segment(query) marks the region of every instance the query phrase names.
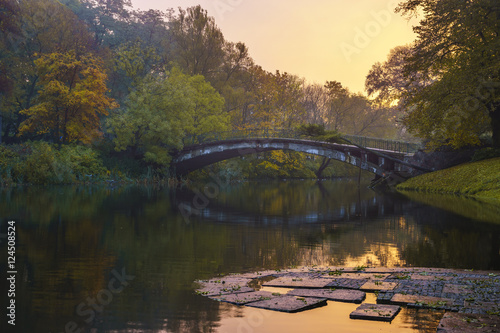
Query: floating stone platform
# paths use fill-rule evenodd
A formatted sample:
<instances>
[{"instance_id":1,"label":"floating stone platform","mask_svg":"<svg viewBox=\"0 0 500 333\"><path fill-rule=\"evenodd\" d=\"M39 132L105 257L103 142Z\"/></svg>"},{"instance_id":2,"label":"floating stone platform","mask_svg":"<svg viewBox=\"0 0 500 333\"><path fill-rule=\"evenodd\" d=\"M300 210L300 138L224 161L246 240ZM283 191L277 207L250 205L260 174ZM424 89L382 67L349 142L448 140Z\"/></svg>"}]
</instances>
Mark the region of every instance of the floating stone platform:
<instances>
[{"instance_id":1,"label":"floating stone platform","mask_svg":"<svg viewBox=\"0 0 500 333\"><path fill-rule=\"evenodd\" d=\"M500 272L429 268L376 268L358 267L354 268L338 267L304 267L292 269L228 275L224 277L202 281L196 281L198 285L197 293L222 302L283 312L299 312L327 305L327 301L361 303L365 300L366 292L377 294L377 304L364 303L350 314L350 318L381 321L391 321L399 313L400 307L409 307L444 310L444 316L437 329L438 332L500 332ZM270 292L262 289L271 288L283 288L284 292Z\"/></svg>"}]
</instances>

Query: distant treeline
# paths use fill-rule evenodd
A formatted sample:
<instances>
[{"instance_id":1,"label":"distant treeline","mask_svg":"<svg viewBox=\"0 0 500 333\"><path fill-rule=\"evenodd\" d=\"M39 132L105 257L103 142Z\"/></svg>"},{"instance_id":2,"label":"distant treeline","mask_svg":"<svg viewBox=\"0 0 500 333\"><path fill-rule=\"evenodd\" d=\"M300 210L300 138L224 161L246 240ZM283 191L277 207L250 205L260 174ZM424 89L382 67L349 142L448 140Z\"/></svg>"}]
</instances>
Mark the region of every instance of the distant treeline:
<instances>
[{"instance_id":1,"label":"distant treeline","mask_svg":"<svg viewBox=\"0 0 500 333\"><path fill-rule=\"evenodd\" d=\"M278 71L268 72L253 62L245 43L227 41L213 18L200 6L176 10L135 10L128 0L0 0L0 138L2 143L33 146L33 142L43 141L60 151L64 145L83 145L96 153L104 167L111 174L114 169L135 175L149 169L165 174L170 162L170 150L182 148L183 137L233 129L258 128L294 128L302 124L318 124L328 130L351 134L391 138L405 137L407 128L427 140L456 145L477 144L479 136L490 131L484 114L496 88L493 84L498 76L473 75L490 90L475 99L481 102L471 115L466 112L448 113L441 111L445 104L455 112L458 108L451 103L454 95L446 99L429 88L445 88L446 82L441 83L440 76L454 84L454 79L443 74L451 67L427 66L426 71L417 67L419 59L424 59L425 35L419 36L421 43L394 50L386 63L374 65L367 78L367 88L373 99L351 92L335 79L324 83L310 83L298 76ZM248 158L259 171L280 170L272 176L278 175L288 165L297 165L310 158L298 153L284 152ZM432 1L409 1L399 9L404 13L410 13L420 6L429 6L427 14L439 18L439 6ZM10 157L2 157L0 175L5 178L8 164L11 174L15 168L10 163L14 155L21 161L25 160L18 147L3 147ZM435 109L421 101L432 98L437 100ZM480 0L466 12L484 4L487 11L488 0ZM461 73L456 87L462 87L467 77ZM497 26L493 26L483 37L487 42ZM484 55L493 61L497 63L500 56ZM447 58L460 53L458 49L446 54ZM461 12L451 18L459 22ZM34 145L30 151L36 151L40 146ZM491 51L498 53L498 46Z\"/></svg>"},{"instance_id":2,"label":"distant treeline","mask_svg":"<svg viewBox=\"0 0 500 333\"><path fill-rule=\"evenodd\" d=\"M253 61L244 43L227 41L213 19L199 6L177 11L134 10L126 0L33 0L27 1L1 0L0 79L0 123L2 143L28 146L31 153L44 147L30 142L45 141L57 150L66 145L85 145L103 159L104 169L123 168L119 160L128 159L133 166L125 170L135 175L145 170L162 170L169 166L171 150L181 148L183 137L232 129L255 128L292 128L305 123L320 124L327 129L348 133L392 137L397 135L394 110L376 105L363 96L351 93L336 80L322 84L309 84L305 79L286 73L265 71ZM23 166L26 160L22 147L3 147L2 177L27 181L17 163L12 164L13 157ZM295 153L274 153L263 156L268 163L261 168L267 175L271 169L282 169L276 160L306 160L305 156ZM254 159L257 165L261 164L262 157Z\"/></svg>"}]
</instances>

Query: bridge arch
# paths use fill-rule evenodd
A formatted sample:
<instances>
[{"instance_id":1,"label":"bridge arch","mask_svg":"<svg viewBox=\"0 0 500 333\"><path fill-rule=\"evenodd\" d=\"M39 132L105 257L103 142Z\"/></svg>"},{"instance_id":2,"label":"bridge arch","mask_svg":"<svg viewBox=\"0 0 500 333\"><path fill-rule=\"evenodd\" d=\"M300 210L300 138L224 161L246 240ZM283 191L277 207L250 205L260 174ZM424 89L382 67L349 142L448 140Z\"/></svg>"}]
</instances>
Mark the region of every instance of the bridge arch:
<instances>
[{"instance_id":1,"label":"bridge arch","mask_svg":"<svg viewBox=\"0 0 500 333\"><path fill-rule=\"evenodd\" d=\"M377 175L382 176L398 167L393 160L379 156L372 150L366 150L360 147L352 145L330 143L299 139L275 138L245 138L243 139L234 139L204 143L188 146L175 154L172 164L177 175L181 176L214 163L237 157L269 151L278 150L287 150L301 152L329 158L335 160L350 164ZM395 152L391 152L391 156L396 160L403 159L404 154Z\"/></svg>"}]
</instances>

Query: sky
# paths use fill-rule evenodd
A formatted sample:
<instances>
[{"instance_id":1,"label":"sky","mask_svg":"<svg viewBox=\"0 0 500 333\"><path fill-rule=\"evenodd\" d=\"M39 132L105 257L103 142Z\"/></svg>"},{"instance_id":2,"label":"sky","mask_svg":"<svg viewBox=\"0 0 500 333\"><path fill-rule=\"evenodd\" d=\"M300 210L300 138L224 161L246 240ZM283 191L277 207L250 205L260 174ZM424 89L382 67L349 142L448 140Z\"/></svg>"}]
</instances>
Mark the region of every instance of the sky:
<instances>
[{"instance_id":1,"label":"sky","mask_svg":"<svg viewBox=\"0 0 500 333\"><path fill-rule=\"evenodd\" d=\"M364 92L365 77L374 63L385 61L390 50L395 47L409 43L417 37L412 30L415 20L409 21L398 13L393 12L399 0L231 0L132 0L133 7L144 10L153 9L185 8L200 5L212 16L228 41L245 43L256 64L271 72L287 72L304 78L310 83L323 83L333 80L339 81L353 92Z\"/></svg>"}]
</instances>

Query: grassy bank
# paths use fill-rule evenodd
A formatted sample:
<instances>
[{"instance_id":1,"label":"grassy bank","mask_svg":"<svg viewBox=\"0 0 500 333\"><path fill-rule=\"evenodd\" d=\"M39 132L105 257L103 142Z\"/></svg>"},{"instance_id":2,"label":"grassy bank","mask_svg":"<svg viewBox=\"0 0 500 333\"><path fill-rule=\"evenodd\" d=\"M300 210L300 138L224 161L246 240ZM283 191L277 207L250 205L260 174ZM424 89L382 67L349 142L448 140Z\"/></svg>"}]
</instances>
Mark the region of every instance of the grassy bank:
<instances>
[{"instance_id":1,"label":"grassy bank","mask_svg":"<svg viewBox=\"0 0 500 333\"><path fill-rule=\"evenodd\" d=\"M411 179L397 186L397 189L401 191L414 191L435 193L460 195L500 203L500 157L491 159L459 165L451 168L422 175Z\"/></svg>"}]
</instances>

